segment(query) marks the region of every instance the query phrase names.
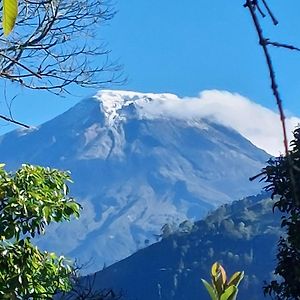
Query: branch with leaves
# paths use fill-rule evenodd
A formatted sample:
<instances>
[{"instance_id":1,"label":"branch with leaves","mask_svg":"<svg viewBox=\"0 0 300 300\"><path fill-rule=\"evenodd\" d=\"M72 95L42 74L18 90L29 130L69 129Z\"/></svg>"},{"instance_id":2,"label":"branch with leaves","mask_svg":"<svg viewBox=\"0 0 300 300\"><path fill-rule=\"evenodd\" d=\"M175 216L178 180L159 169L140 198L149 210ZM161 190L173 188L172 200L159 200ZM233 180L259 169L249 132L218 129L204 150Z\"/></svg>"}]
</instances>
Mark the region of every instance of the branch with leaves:
<instances>
[{"instance_id":1,"label":"branch with leaves","mask_svg":"<svg viewBox=\"0 0 300 300\"><path fill-rule=\"evenodd\" d=\"M37 235L44 234L46 226L54 222L70 221L72 217L79 217L81 206L68 196L68 187L66 182L70 181L69 173L58 170L28 165L23 165L16 173L9 173L4 170L3 163L0 167L0 299L50 299L58 291L69 291L71 287L73 271L72 263L61 256L41 250L32 243L32 238Z\"/></svg>"},{"instance_id":2,"label":"branch with leaves","mask_svg":"<svg viewBox=\"0 0 300 300\"><path fill-rule=\"evenodd\" d=\"M280 276L281 280L273 280L264 287L264 292L275 297L274 299L280 300L287 299L299 299L300 293L300 239L299 235L300 229L300 206L299 202L295 200L295 194L299 199L300 195L300 128L297 128L294 132L294 138L291 142L291 149L288 157L281 156L277 158L270 159L267 166L263 169L261 173L258 177L266 184L264 188L266 191L271 193L271 197L276 199L273 209L277 209L282 214L281 221L281 227L285 229L286 234L279 239L277 250L277 265L274 273ZM290 166L292 161L292 167L293 177L291 177ZM293 185L296 181L296 186Z\"/></svg>"}]
</instances>

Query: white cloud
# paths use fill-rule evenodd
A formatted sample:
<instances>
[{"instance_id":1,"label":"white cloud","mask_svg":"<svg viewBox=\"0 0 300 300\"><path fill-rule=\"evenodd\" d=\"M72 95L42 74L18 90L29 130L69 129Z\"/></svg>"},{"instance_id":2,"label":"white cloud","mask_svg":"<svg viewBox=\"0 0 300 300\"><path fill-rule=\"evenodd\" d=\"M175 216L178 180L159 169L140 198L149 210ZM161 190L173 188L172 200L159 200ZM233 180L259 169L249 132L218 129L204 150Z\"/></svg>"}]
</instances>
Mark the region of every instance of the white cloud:
<instances>
[{"instance_id":1,"label":"white cloud","mask_svg":"<svg viewBox=\"0 0 300 300\"><path fill-rule=\"evenodd\" d=\"M217 122L223 125L233 128L249 140L255 145L273 155L278 155L284 153L283 146L283 138L280 120L278 114L260 105L255 103L240 95L224 91L212 90L201 92L197 98L187 98L181 99L173 95L164 94L164 96L150 94L158 101L153 101L143 104L141 109L141 113L151 117L160 116L169 116L186 119L189 118L206 118ZM300 122L300 118L294 117L288 117L286 120L287 129L289 136L291 140L293 130Z\"/></svg>"}]
</instances>

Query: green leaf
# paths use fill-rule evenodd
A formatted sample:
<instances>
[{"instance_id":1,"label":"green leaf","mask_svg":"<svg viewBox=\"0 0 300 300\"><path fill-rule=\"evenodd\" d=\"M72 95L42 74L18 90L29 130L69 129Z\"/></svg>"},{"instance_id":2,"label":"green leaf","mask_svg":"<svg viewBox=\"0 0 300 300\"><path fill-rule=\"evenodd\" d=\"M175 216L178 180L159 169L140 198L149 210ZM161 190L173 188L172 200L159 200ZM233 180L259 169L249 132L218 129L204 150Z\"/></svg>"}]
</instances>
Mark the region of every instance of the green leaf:
<instances>
[{"instance_id":1,"label":"green leaf","mask_svg":"<svg viewBox=\"0 0 300 300\"><path fill-rule=\"evenodd\" d=\"M220 263L216 262L212 265L211 269L211 273L212 277L216 277L218 273L219 264Z\"/></svg>"},{"instance_id":2,"label":"green leaf","mask_svg":"<svg viewBox=\"0 0 300 300\"><path fill-rule=\"evenodd\" d=\"M18 13L18 4L17 0L3 0L3 14L2 18L3 24L2 23L4 34L7 35L11 32L14 27Z\"/></svg>"},{"instance_id":3,"label":"green leaf","mask_svg":"<svg viewBox=\"0 0 300 300\"><path fill-rule=\"evenodd\" d=\"M226 287L226 273L222 265L217 262L213 264L211 270L212 281L215 288L219 296L222 294Z\"/></svg>"},{"instance_id":4,"label":"green leaf","mask_svg":"<svg viewBox=\"0 0 300 300\"><path fill-rule=\"evenodd\" d=\"M72 209L73 212L79 212L80 208L79 204L75 202L69 202L65 205Z\"/></svg>"},{"instance_id":5,"label":"green leaf","mask_svg":"<svg viewBox=\"0 0 300 300\"><path fill-rule=\"evenodd\" d=\"M51 210L48 206L44 206L42 210L44 216L47 222L48 224L50 220L50 218Z\"/></svg>"},{"instance_id":6,"label":"green leaf","mask_svg":"<svg viewBox=\"0 0 300 300\"><path fill-rule=\"evenodd\" d=\"M230 279L228 283L228 286L233 285L237 287L238 287L239 283L240 283L244 276L244 272L237 272L233 274Z\"/></svg>"},{"instance_id":7,"label":"green leaf","mask_svg":"<svg viewBox=\"0 0 300 300\"><path fill-rule=\"evenodd\" d=\"M236 296L238 291L237 287L236 287L232 285L233 286L230 286L226 289L222 295L221 294L220 300L235 300L236 298Z\"/></svg>"},{"instance_id":8,"label":"green leaf","mask_svg":"<svg viewBox=\"0 0 300 300\"><path fill-rule=\"evenodd\" d=\"M216 294L214 289L213 288L206 280L202 279L201 280L208 292L212 300L218 300L218 298Z\"/></svg>"}]
</instances>

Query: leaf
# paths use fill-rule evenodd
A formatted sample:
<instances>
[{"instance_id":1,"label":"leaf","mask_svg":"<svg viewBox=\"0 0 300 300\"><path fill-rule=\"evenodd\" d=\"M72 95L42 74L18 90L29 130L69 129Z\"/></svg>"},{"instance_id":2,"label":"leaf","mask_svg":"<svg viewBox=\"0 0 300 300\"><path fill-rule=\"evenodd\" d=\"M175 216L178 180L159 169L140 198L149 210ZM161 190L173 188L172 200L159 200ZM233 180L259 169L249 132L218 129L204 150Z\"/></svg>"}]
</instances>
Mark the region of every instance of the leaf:
<instances>
[{"instance_id":1,"label":"leaf","mask_svg":"<svg viewBox=\"0 0 300 300\"><path fill-rule=\"evenodd\" d=\"M226 273L224 269L220 264L216 262L216 263L213 264L211 269L212 281L215 288L219 296L222 294L226 287Z\"/></svg>"},{"instance_id":2,"label":"leaf","mask_svg":"<svg viewBox=\"0 0 300 300\"><path fill-rule=\"evenodd\" d=\"M224 285L226 281L226 273L224 269L221 264L220 264L217 262L215 262L212 266L211 270L211 274L213 277L217 277L221 276L221 280Z\"/></svg>"},{"instance_id":3,"label":"leaf","mask_svg":"<svg viewBox=\"0 0 300 300\"><path fill-rule=\"evenodd\" d=\"M233 286L230 286L226 289L222 295L221 294L220 300L235 300L236 298L236 296L238 291L237 287L236 287L232 285Z\"/></svg>"},{"instance_id":4,"label":"leaf","mask_svg":"<svg viewBox=\"0 0 300 300\"><path fill-rule=\"evenodd\" d=\"M3 24L2 23L4 33L6 36L11 32L15 25L16 20L18 13L18 0L3 0L3 14L2 18Z\"/></svg>"},{"instance_id":5,"label":"leaf","mask_svg":"<svg viewBox=\"0 0 300 300\"><path fill-rule=\"evenodd\" d=\"M44 216L46 221L47 221L47 225L49 223L50 219L51 210L48 206L44 206L42 209L42 212Z\"/></svg>"},{"instance_id":6,"label":"leaf","mask_svg":"<svg viewBox=\"0 0 300 300\"><path fill-rule=\"evenodd\" d=\"M208 292L212 300L218 300L217 296L214 289L213 288L206 280L202 279L201 280Z\"/></svg>"},{"instance_id":7,"label":"leaf","mask_svg":"<svg viewBox=\"0 0 300 300\"><path fill-rule=\"evenodd\" d=\"M68 202L66 205L70 208L71 208L73 212L79 212L80 207L78 203L74 202Z\"/></svg>"},{"instance_id":8,"label":"leaf","mask_svg":"<svg viewBox=\"0 0 300 300\"><path fill-rule=\"evenodd\" d=\"M219 263L216 262L212 265L211 270L211 274L214 278L215 277L217 276Z\"/></svg>"},{"instance_id":9,"label":"leaf","mask_svg":"<svg viewBox=\"0 0 300 300\"><path fill-rule=\"evenodd\" d=\"M221 278L221 279L223 286L226 282L227 278L225 270L222 266L223 265L219 265L219 270Z\"/></svg>"},{"instance_id":10,"label":"leaf","mask_svg":"<svg viewBox=\"0 0 300 300\"><path fill-rule=\"evenodd\" d=\"M233 274L230 279L228 283L228 286L233 285L237 287L238 287L239 283L240 283L244 276L244 272L237 272Z\"/></svg>"}]
</instances>

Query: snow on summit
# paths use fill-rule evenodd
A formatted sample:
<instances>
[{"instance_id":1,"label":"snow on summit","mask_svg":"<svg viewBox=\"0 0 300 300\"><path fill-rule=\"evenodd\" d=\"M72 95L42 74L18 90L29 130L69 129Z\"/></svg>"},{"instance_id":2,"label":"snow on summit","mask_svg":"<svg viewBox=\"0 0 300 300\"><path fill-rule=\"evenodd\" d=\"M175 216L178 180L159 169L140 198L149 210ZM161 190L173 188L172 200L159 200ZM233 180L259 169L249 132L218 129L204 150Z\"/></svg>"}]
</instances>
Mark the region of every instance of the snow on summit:
<instances>
[{"instance_id":1,"label":"snow on summit","mask_svg":"<svg viewBox=\"0 0 300 300\"><path fill-rule=\"evenodd\" d=\"M126 119L125 115L121 113L125 109L133 106L137 117L150 119L155 118L174 118L184 120L198 120L205 119L234 129L258 147L275 156L283 153L282 132L280 122L279 115L271 110L259 105L244 97L238 94L225 91L209 90L201 92L198 97L187 97L181 98L173 94L165 93L160 94L148 93L143 93L127 91L102 90L94 97L101 102L103 112L105 113L107 123L112 124L117 120ZM290 117L286 120L289 136L291 139L293 129L300 123L299 117Z\"/></svg>"},{"instance_id":2,"label":"snow on summit","mask_svg":"<svg viewBox=\"0 0 300 300\"><path fill-rule=\"evenodd\" d=\"M134 106L138 113L138 117L141 118L143 115L143 111L147 111L147 104L155 102L156 104L165 101L169 101L180 100L176 95L170 94L163 94L143 93L128 91L101 90L96 94L95 98L99 100L101 104L102 112L105 114L108 124L113 124L115 119L119 119L121 110L127 107L134 105ZM148 111L148 119L151 115L151 111Z\"/></svg>"}]
</instances>

